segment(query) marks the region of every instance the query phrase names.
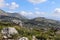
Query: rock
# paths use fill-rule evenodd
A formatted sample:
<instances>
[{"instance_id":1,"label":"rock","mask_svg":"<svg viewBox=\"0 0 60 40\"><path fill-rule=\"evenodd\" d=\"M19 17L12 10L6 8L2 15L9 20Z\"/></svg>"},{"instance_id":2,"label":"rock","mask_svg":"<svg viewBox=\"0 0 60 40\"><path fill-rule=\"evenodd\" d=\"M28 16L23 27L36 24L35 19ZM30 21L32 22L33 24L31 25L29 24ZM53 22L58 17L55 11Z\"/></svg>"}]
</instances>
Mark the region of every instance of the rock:
<instances>
[{"instance_id":1,"label":"rock","mask_svg":"<svg viewBox=\"0 0 60 40\"><path fill-rule=\"evenodd\" d=\"M36 40L36 38L37 37L33 36L32 40Z\"/></svg>"},{"instance_id":2,"label":"rock","mask_svg":"<svg viewBox=\"0 0 60 40\"><path fill-rule=\"evenodd\" d=\"M3 28L1 31L2 34L5 35L9 35L7 36L11 35L18 34L17 30L13 27L6 27L7 28Z\"/></svg>"},{"instance_id":3,"label":"rock","mask_svg":"<svg viewBox=\"0 0 60 40\"><path fill-rule=\"evenodd\" d=\"M15 23L18 24L22 27L22 21L20 20L11 20Z\"/></svg>"},{"instance_id":4,"label":"rock","mask_svg":"<svg viewBox=\"0 0 60 40\"><path fill-rule=\"evenodd\" d=\"M28 40L28 38L27 37L23 37L18 40Z\"/></svg>"}]
</instances>

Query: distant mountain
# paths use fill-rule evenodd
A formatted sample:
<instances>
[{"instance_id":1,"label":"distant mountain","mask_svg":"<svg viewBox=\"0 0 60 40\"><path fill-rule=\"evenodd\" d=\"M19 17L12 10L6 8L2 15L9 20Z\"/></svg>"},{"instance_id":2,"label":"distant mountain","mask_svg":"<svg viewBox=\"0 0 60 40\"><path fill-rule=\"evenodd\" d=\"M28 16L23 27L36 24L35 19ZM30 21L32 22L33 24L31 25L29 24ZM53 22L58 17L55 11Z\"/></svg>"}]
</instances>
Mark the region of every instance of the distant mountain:
<instances>
[{"instance_id":1,"label":"distant mountain","mask_svg":"<svg viewBox=\"0 0 60 40\"><path fill-rule=\"evenodd\" d=\"M0 15L4 15L7 16L8 14L4 11L0 9Z\"/></svg>"},{"instance_id":2,"label":"distant mountain","mask_svg":"<svg viewBox=\"0 0 60 40\"><path fill-rule=\"evenodd\" d=\"M42 22L40 21L51 23L60 23L59 21L55 20L49 19L42 17L38 17L33 19L31 19L35 21Z\"/></svg>"},{"instance_id":3,"label":"distant mountain","mask_svg":"<svg viewBox=\"0 0 60 40\"><path fill-rule=\"evenodd\" d=\"M23 26L26 27L35 27L39 28L44 27L42 28L49 27L60 27L60 22L55 20L49 19L47 19L43 17L39 17L32 19L27 19L27 18L23 16L18 13L8 13L2 10L0 10L0 19L7 20L7 21L11 21L13 19L21 20L23 22Z\"/></svg>"},{"instance_id":4,"label":"distant mountain","mask_svg":"<svg viewBox=\"0 0 60 40\"><path fill-rule=\"evenodd\" d=\"M22 19L26 19L26 18L18 13L8 13L7 12L8 16L15 17Z\"/></svg>"},{"instance_id":5,"label":"distant mountain","mask_svg":"<svg viewBox=\"0 0 60 40\"><path fill-rule=\"evenodd\" d=\"M9 13L4 11L0 9L0 15L6 16L15 17L21 19L28 19L18 13Z\"/></svg>"},{"instance_id":6,"label":"distant mountain","mask_svg":"<svg viewBox=\"0 0 60 40\"><path fill-rule=\"evenodd\" d=\"M55 20L49 19L47 19L43 17L38 17L33 19L32 19L26 22L25 23L26 26L29 27L38 27L36 28L40 27L38 28L44 27L42 28L51 27L60 27L60 22Z\"/></svg>"}]
</instances>

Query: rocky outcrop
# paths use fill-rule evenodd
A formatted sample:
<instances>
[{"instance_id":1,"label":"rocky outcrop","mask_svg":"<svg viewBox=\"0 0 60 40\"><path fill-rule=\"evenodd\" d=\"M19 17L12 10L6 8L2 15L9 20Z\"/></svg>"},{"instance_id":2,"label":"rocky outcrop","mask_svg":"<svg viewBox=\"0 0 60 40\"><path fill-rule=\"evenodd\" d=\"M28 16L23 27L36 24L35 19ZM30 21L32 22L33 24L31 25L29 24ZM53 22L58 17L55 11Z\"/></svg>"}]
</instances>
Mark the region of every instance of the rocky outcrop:
<instances>
[{"instance_id":1,"label":"rocky outcrop","mask_svg":"<svg viewBox=\"0 0 60 40\"><path fill-rule=\"evenodd\" d=\"M30 40L26 37L23 37L18 40Z\"/></svg>"},{"instance_id":2,"label":"rocky outcrop","mask_svg":"<svg viewBox=\"0 0 60 40\"><path fill-rule=\"evenodd\" d=\"M11 35L18 34L17 30L15 28L11 27L5 27L7 28L3 28L1 31L1 32L3 35L3 36L7 38L8 37L6 36L11 37Z\"/></svg>"},{"instance_id":3,"label":"rocky outcrop","mask_svg":"<svg viewBox=\"0 0 60 40\"><path fill-rule=\"evenodd\" d=\"M12 20L13 23L17 24L22 27L23 26L23 22L20 20Z\"/></svg>"}]
</instances>

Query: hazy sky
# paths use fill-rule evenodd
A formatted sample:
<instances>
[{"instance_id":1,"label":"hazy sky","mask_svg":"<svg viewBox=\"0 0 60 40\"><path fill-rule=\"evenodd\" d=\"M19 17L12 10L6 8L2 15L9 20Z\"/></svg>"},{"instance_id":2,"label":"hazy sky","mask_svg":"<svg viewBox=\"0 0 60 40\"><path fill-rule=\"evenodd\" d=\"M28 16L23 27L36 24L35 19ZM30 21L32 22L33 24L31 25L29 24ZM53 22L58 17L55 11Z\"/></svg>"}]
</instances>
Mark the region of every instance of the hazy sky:
<instances>
[{"instance_id":1,"label":"hazy sky","mask_svg":"<svg viewBox=\"0 0 60 40\"><path fill-rule=\"evenodd\" d=\"M19 14L20 14L27 17L28 18L40 17L44 17L54 19L58 19L56 20L60 19L60 0L0 0L0 9L1 9L7 12L19 12Z\"/></svg>"}]
</instances>

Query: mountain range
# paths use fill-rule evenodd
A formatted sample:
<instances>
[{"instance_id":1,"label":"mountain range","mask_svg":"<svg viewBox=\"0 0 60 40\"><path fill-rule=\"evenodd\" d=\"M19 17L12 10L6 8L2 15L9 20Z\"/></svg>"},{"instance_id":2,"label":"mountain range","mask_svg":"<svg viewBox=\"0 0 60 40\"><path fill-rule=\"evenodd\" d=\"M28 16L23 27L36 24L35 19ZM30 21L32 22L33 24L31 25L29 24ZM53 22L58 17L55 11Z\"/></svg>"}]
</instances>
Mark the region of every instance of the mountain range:
<instances>
[{"instance_id":1,"label":"mountain range","mask_svg":"<svg viewBox=\"0 0 60 40\"><path fill-rule=\"evenodd\" d=\"M4 11L0 9L0 15L6 16L15 17L21 19L26 19L26 18L18 13L9 13Z\"/></svg>"},{"instance_id":2,"label":"mountain range","mask_svg":"<svg viewBox=\"0 0 60 40\"><path fill-rule=\"evenodd\" d=\"M28 27L39 27L37 28L46 27L60 27L60 22L55 20L49 19L42 17L38 17L33 19L29 19L23 16L18 13L9 13L4 11L0 9L0 19L10 20L14 19L21 20L23 22L23 26Z\"/></svg>"}]
</instances>

